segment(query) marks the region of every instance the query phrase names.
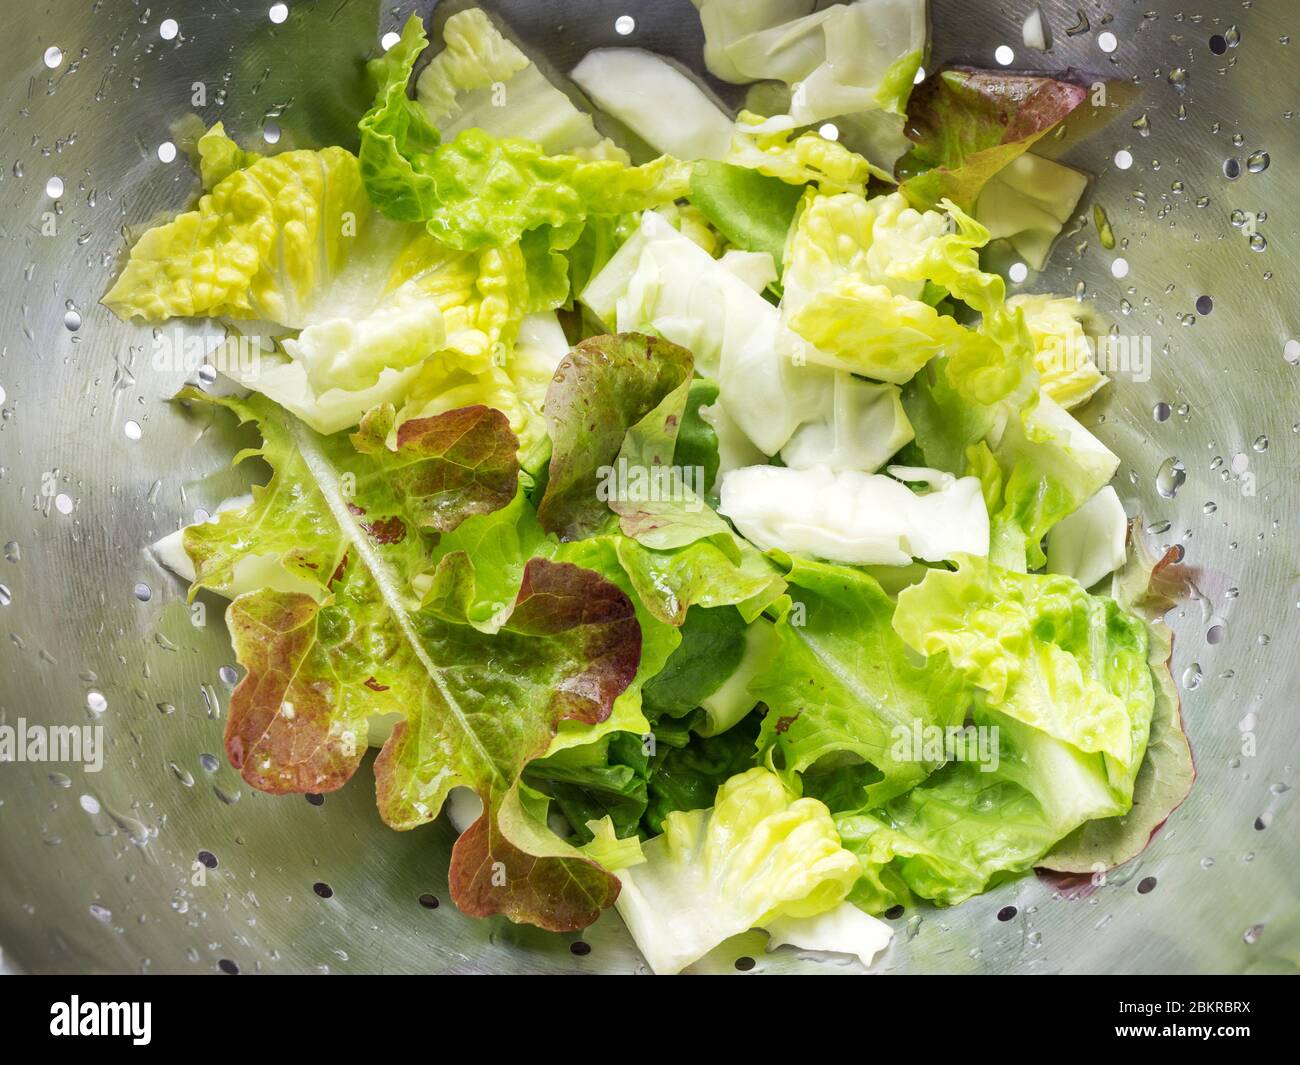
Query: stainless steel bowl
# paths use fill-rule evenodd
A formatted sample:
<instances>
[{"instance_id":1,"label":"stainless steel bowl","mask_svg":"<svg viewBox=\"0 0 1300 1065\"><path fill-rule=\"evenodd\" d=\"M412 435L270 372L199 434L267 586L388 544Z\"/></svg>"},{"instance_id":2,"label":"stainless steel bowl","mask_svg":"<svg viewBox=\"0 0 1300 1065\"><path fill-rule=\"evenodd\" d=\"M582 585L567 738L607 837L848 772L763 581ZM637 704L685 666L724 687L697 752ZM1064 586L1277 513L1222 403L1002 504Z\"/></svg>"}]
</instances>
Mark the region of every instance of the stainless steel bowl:
<instances>
[{"instance_id":1,"label":"stainless steel bowl","mask_svg":"<svg viewBox=\"0 0 1300 1065\"><path fill-rule=\"evenodd\" d=\"M121 325L97 303L125 245L124 230L185 206L197 188L183 157L163 163L157 151L190 112L254 140L278 128L283 145L342 140L367 96L360 61L415 6L343 0L291 0L284 24L270 21L267 2L49 3L7 8L0 107L0 322L0 720L104 727L104 765L0 764L0 939L8 967L41 972L380 971L644 971L642 961L612 914L582 935L591 953L571 953L573 937L461 917L447 901L445 873L453 831L444 823L401 835L380 824L366 772L321 805L249 791L220 755L233 662L216 599L196 627L179 585L143 549L233 490L229 444L165 402L191 374L152 368L150 330ZM1096 178L1084 205L1104 204L1120 243L1108 252L1082 211L1045 272L1023 288L1080 294L1128 334L1153 338L1151 380L1116 380L1082 417L1123 460L1117 489L1158 545L1181 545L1194 575L1193 597L1174 613L1175 667L1200 774L1196 788L1148 850L1087 898L1068 900L1029 876L954 909L904 917L880 970L901 972L1294 971L1300 963L1295 767L1300 748L1300 557L1295 540L1300 504L1300 236L1297 220L1300 84L1300 13L1294 4L1231 0L1043 3L1057 41L1049 56L1028 51L1019 30L1030 4L934 0L934 67L951 59L992 66L997 45L1010 45L1020 66L1079 70L1131 83L1134 92L1112 94L1109 122L1052 145ZM689 0L487 0L526 42L564 70L593 45L640 44L700 67L700 29ZM757 971L815 971L818 964L785 950L766 957L758 934L714 953L700 968L730 970L738 954L758 956ZM630 37L615 33L616 15L636 17Z\"/></svg>"}]
</instances>

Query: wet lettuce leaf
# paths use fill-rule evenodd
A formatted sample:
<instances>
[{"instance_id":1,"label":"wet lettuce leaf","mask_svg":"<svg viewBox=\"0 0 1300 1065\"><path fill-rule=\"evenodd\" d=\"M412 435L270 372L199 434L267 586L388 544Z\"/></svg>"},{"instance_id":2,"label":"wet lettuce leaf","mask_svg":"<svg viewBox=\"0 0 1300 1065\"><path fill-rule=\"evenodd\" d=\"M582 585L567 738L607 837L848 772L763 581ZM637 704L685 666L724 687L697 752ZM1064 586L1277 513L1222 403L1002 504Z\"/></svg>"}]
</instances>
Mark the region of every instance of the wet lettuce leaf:
<instances>
[{"instance_id":1,"label":"wet lettuce leaf","mask_svg":"<svg viewBox=\"0 0 1300 1065\"><path fill-rule=\"evenodd\" d=\"M543 226L576 230L592 215L618 215L670 202L687 193L690 165L666 156L635 168L618 159L588 159L575 155L548 155L539 144L516 138L498 138L480 128L465 128L449 140L434 141L427 113L405 95L411 68L428 43L418 16L411 16L398 43L371 68L377 84L376 104L361 121L363 180L375 207L393 220L424 223L435 238L452 247L467 250L514 243L528 230Z\"/></svg>"},{"instance_id":2,"label":"wet lettuce leaf","mask_svg":"<svg viewBox=\"0 0 1300 1065\"><path fill-rule=\"evenodd\" d=\"M903 192L918 209L931 209L947 198L969 213L987 181L1025 152L1088 97L1085 87L1045 76L962 68L933 73L910 96L907 133L916 146L896 164Z\"/></svg>"},{"instance_id":3,"label":"wet lettuce leaf","mask_svg":"<svg viewBox=\"0 0 1300 1065\"><path fill-rule=\"evenodd\" d=\"M865 782L857 806L873 806L916 785L938 766L930 762L899 758L897 729L921 725L961 725L970 702L967 686L955 670L939 658L920 663L892 626L895 605L871 576L859 569L798 559L786 575L791 604L775 626L782 642L767 667L750 685L750 692L768 707L759 741L764 760L792 786L822 759L833 758L837 765L868 762L880 776Z\"/></svg>"},{"instance_id":4,"label":"wet lettuce leaf","mask_svg":"<svg viewBox=\"0 0 1300 1065\"><path fill-rule=\"evenodd\" d=\"M497 509L515 494L514 442L499 412L451 412L408 431L394 452L383 443L392 412L379 412L355 437L322 438L256 398L218 401L264 426L263 456L278 477L230 525L201 526L205 546L224 533L228 552L276 552L285 540L269 517L288 495L310 503L313 526L296 525L293 534L335 567L317 566L322 596L263 588L234 599L226 615L238 661L248 670L232 696L226 731L227 756L249 784L272 793L334 790L349 780L361 760L372 715L401 715L375 766L380 814L391 827L407 829L434 819L452 787L469 786L482 798L485 813L457 840L450 873L453 900L468 914L497 914L557 930L584 927L615 899L617 882L549 831L520 793L520 777L528 761L545 754L565 721L596 725L609 718L640 667L642 636L633 604L620 588L589 568L540 558L528 560L512 603L493 636L474 628L453 595L420 605L407 590L429 560L424 530L455 529L465 517ZM453 556L447 567L469 565L464 556Z\"/></svg>"}]
</instances>

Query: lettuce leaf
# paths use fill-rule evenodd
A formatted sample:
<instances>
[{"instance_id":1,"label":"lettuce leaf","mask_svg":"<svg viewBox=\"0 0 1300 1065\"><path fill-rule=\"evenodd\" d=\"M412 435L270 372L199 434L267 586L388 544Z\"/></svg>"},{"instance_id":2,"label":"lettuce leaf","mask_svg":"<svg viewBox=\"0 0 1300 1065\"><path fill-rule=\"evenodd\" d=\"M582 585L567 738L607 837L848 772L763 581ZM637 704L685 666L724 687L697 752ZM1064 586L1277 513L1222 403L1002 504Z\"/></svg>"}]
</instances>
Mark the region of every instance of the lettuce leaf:
<instances>
[{"instance_id":1,"label":"lettuce leaf","mask_svg":"<svg viewBox=\"0 0 1300 1065\"><path fill-rule=\"evenodd\" d=\"M732 244L746 251L771 254L779 278L781 272L787 236L802 194L799 188L754 170L724 162L702 161L692 169L689 192L691 201Z\"/></svg>"},{"instance_id":2,"label":"lettuce leaf","mask_svg":"<svg viewBox=\"0 0 1300 1065\"><path fill-rule=\"evenodd\" d=\"M1127 805L1149 733L1154 695L1147 659L1148 637L1141 621L1124 612L1113 599L1091 596L1077 582L1066 576L1021 574L991 565L983 558L962 559L956 572L932 570L921 583L900 592L893 627L917 653L945 657L968 682L983 691L987 706L1087 755L1103 755L1108 780Z\"/></svg>"},{"instance_id":3,"label":"lettuce leaf","mask_svg":"<svg viewBox=\"0 0 1300 1065\"><path fill-rule=\"evenodd\" d=\"M857 0L853 3L833 5L781 24L752 22L756 29L726 46L725 59L740 80L777 79L793 87L790 116L798 125L808 125L836 116L875 109L903 115L926 45L926 5L924 0ZM707 40L711 24L702 5ZM727 0L708 0L709 6L723 6Z\"/></svg>"},{"instance_id":4,"label":"lettuce leaf","mask_svg":"<svg viewBox=\"0 0 1300 1065\"><path fill-rule=\"evenodd\" d=\"M812 132L797 133L793 120L781 117L765 119L748 111L742 111L736 122L730 147L724 159L726 163L752 170L794 186L815 185L821 193L830 194L850 192L863 194L871 177L892 184L892 175L871 163L868 159L839 143Z\"/></svg>"},{"instance_id":5,"label":"lettuce leaf","mask_svg":"<svg viewBox=\"0 0 1300 1065\"><path fill-rule=\"evenodd\" d=\"M897 730L911 730L916 722L943 727L962 724L971 699L959 674L939 658L919 664L891 625L895 606L873 578L861 570L797 559L787 576L792 604L776 625L782 643L767 667L750 685L750 693L768 706L759 742L764 759L792 786L823 760L838 766L866 763L872 770L856 789L856 801L840 807L850 809L870 806L910 789L937 766L899 757Z\"/></svg>"},{"instance_id":6,"label":"lettuce leaf","mask_svg":"<svg viewBox=\"0 0 1300 1065\"><path fill-rule=\"evenodd\" d=\"M404 95L411 66L427 44L418 16L411 16L401 39L373 69L378 88L375 106L362 118L362 179L377 210L398 221L423 222L436 239L461 251L515 244L525 232L543 226L571 230L569 243L591 215L617 215L670 202L686 194L690 165L665 156L639 167L629 167L620 159L585 159L577 155L549 155L535 142L511 137L499 138L479 128L464 128L451 139L434 144L426 113ZM418 111L422 127L412 117Z\"/></svg>"},{"instance_id":7,"label":"lettuce leaf","mask_svg":"<svg viewBox=\"0 0 1300 1065\"><path fill-rule=\"evenodd\" d=\"M908 114L908 135L917 145L897 165L903 192L917 209L932 209L946 198L970 212L988 180L1019 157L1087 98L1086 88L1065 81L1036 75L961 68L932 74L912 94Z\"/></svg>"},{"instance_id":8,"label":"lettuce leaf","mask_svg":"<svg viewBox=\"0 0 1300 1065\"><path fill-rule=\"evenodd\" d=\"M764 550L802 553L846 563L905 567L915 558L939 562L963 553L988 554L989 522L980 482L972 477L957 479L943 472L921 468L890 466L888 477L847 470L835 473L825 466L800 469L771 466L755 466L729 472L723 480L720 508L747 540ZM913 491L904 480L923 486L927 491Z\"/></svg>"},{"instance_id":9,"label":"lettuce leaf","mask_svg":"<svg viewBox=\"0 0 1300 1065\"><path fill-rule=\"evenodd\" d=\"M521 137L540 145L547 154L568 154L627 162L627 154L597 131L591 115L579 109L562 90L553 85L533 62L495 27L486 12L472 7L449 16L443 27L444 49L432 58L416 81L416 97L428 121L449 140L465 129L478 128L496 137Z\"/></svg>"},{"instance_id":10,"label":"lettuce leaf","mask_svg":"<svg viewBox=\"0 0 1300 1065\"><path fill-rule=\"evenodd\" d=\"M638 48L594 48L572 69L570 76L602 111L618 119L656 151L688 160L722 159L731 143L732 120L696 80L661 56Z\"/></svg>"},{"instance_id":11,"label":"lettuce leaf","mask_svg":"<svg viewBox=\"0 0 1300 1065\"><path fill-rule=\"evenodd\" d=\"M646 862L620 872L619 911L651 968L661 974L678 972L730 936L783 916L808 917L836 908L858 876L858 861L841 847L828 810L814 799L796 799L772 772L757 767L732 778L719 789L712 810L670 813L664 821L664 834L643 845Z\"/></svg>"},{"instance_id":12,"label":"lettuce leaf","mask_svg":"<svg viewBox=\"0 0 1300 1065\"><path fill-rule=\"evenodd\" d=\"M643 214L640 227L581 294L581 299L608 328L653 332L692 351L697 371L718 382L723 410L764 455L776 454L803 421L817 418L831 401L832 374L822 367L796 366L777 349L781 326L777 310L738 277L653 211Z\"/></svg>"},{"instance_id":13,"label":"lettuce leaf","mask_svg":"<svg viewBox=\"0 0 1300 1065\"><path fill-rule=\"evenodd\" d=\"M601 722L636 675L642 638L632 604L619 588L583 567L536 558L527 564L513 605L495 637L484 636L447 600L420 608L404 592L427 554L405 548L423 526L453 528L470 506L453 507L453 490L483 511L500 499L502 486L492 482L489 504L479 505L485 472L458 454L474 432L454 431L458 411L404 443L425 455L418 464L380 450L385 423L363 427L354 461L346 457L338 438L325 440L290 422L283 437L297 454L263 456L309 478L298 494L315 500L316 528L301 535L341 562L325 577L326 598L263 589L237 597L227 613L238 660L249 671L232 696L225 743L232 762L251 785L274 793L333 790L346 782L362 759L370 716L389 712L403 715L376 762L379 809L389 825L406 829L435 818L452 786L467 786L478 792L486 811L455 845L450 876L453 898L464 911L480 917L495 913L558 930L582 927L613 901L618 886L603 871L558 839L531 815L518 790L525 763L545 752L561 721ZM231 550L260 550L266 528L244 524L225 531L239 540ZM482 416L497 426L496 461L512 463L514 448L500 415ZM270 489L260 501L267 508L279 494ZM253 409L265 425L275 414Z\"/></svg>"},{"instance_id":14,"label":"lettuce leaf","mask_svg":"<svg viewBox=\"0 0 1300 1065\"><path fill-rule=\"evenodd\" d=\"M1007 300L1007 309L1022 311L1033 342L1035 364L1044 393L1067 410L1083 404L1109 381L1096 366L1092 354L1092 346L1083 325L1084 313L1078 301L1068 298L1056 298L1046 295L1019 295Z\"/></svg>"},{"instance_id":15,"label":"lettuce leaf","mask_svg":"<svg viewBox=\"0 0 1300 1065\"><path fill-rule=\"evenodd\" d=\"M1006 239L1031 268L1039 271L1044 267L1053 244L1077 206L1088 182L1086 174L1027 151L991 177L980 192L975 207L975 216L989 231L992 239Z\"/></svg>"},{"instance_id":16,"label":"lettuce leaf","mask_svg":"<svg viewBox=\"0 0 1300 1065\"><path fill-rule=\"evenodd\" d=\"M1140 522L1130 527L1131 549L1127 565L1114 576L1113 594L1122 607L1145 621L1148 635L1148 662L1154 686L1154 705L1146 754L1133 785L1132 806L1125 815L1089 821L1054 847L1040 863L1040 867L1064 873L1090 874L1122 864L1141 853L1162 825L1187 796L1197 774L1184 728L1177 688L1170 671L1173 635L1161 619L1175 604L1181 582L1178 575L1177 554L1172 549L1159 559L1152 556L1139 534Z\"/></svg>"},{"instance_id":17,"label":"lettuce leaf","mask_svg":"<svg viewBox=\"0 0 1300 1065\"><path fill-rule=\"evenodd\" d=\"M452 531L467 518L499 509L512 499L518 474L516 442L500 412L481 407L462 408L437 417L407 422L397 434L395 451L386 444L393 422L392 408L376 408L354 436L318 437L296 424L264 397L218 398L189 387L177 397L185 403L224 406L242 421L256 422L263 439L260 448L241 451L235 461L260 456L273 470L268 484L254 488L249 505L221 511L214 520L187 527L182 541L196 573L190 595L204 588L226 594L238 582L238 570L257 558L286 571L323 596L349 549L299 441L306 439L335 468L348 476L348 508L355 524L368 538L371 550L407 574L417 574L430 562L435 534Z\"/></svg>"}]
</instances>

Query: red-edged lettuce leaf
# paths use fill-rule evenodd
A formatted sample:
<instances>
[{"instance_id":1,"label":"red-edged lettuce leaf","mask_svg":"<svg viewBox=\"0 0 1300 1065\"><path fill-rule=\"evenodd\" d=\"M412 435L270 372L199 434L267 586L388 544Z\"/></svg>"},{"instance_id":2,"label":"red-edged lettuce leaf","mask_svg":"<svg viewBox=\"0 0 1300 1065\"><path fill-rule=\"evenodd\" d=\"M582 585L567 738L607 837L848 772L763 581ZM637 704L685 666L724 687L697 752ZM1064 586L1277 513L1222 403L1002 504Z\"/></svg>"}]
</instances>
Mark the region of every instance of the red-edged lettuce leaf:
<instances>
[{"instance_id":1,"label":"red-edged lettuce leaf","mask_svg":"<svg viewBox=\"0 0 1300 1065\"><path fill-rule=\"evenodd\" d=\"M536 557L528 563L496 636L475 630L455 596L418 606L411 580L431 568L440 529L451 535L469 516L487 518L516 492L515 440L501 414L483 409L458 410L407 425L388 448L392 411L373 411L354 436L321 437L263 400L217 400L198 394L262 425L264 443L260 451L275 473L250 505L206 530L229 555L276 555L284 544L310 545L323 561L313 593L265 588L236 597L226 615L237 657L247 672L232 696L225 741L229 759L252 786L274 793L335 790L353 775L367 745L368 718L379 713L403 715L376 764L380 813L393 828L409 828L435 818L452 786L470 786L483 797L485 821L456 852L452 897L474 916L497 913L557 930L588 924L617 893L617 881L548 832L544 823L509 803L525 764L545 752L561 721L602 722L637 672L642 640L632 604L622 590L589 569ZM488 863L490 892L463 870L477 867L474 855Z\"/></svg>"},{"instance_id":2,"label":"red-edged lettuce leaf","mask_svg":"<svg viewBox=\"0 0 1300 1065\"><path fill-rule=\"evenodd\" d=\"M272 468L268 483L253 488L251 505L221 512L215 521L187 527L182 541L197 574L190 594L203 587L226 593L236 582L236 567L253 556L275 562L292 580L295 590L315 585L323 595L347 553L348 545L321 490L319 473L306 461L301 444L306 440L338 478L347 507L385 562L408 580L426 569L438 534L452 531L466 518L500 509L512 500L518 479L517 442L503 413L484 407L464 408L405 423L398 432L395 452L384 443L393 422L392 407L376 408L365 417L357 433L323 437L306 428L264 396L218 397L187 387L176 398L189 406L217 406L231 411L242 422L255 423L263 439L260 447L240 451L235 462L258 455Z\"/></svg>"},{"instance_id":3,"label":"red-edged lettuce leaf","mask_svg":"<svg viewBox=\"0 0 1300 1065\"><path fill-rule=\"evenodd\" d=\"M480 405L455 409L436 416L405 421L397 430L395 450L386 444L396 418L393 406L387 405L370 410L350 439L357 451L370 457L397 500L421 528L450 533L469 516L497 511L513 500L518 482L517 442L504 412Z\"/></svg>"},{"instance_id":4,"label":"red-edged lettuce leaf","mask_svg":"<svg viewBox=\"0 0 1300 1065\"><path fill-rule=\"evenodd\" d=\"M1158 560L1150 555L1135 523L1130 526L1128 563L1114 578L1113 594L1125 609L1146 621L1149 639L1148 659L1155 690L1154 710L1146 754L1135 781L1132 806L1127 815L1087 822L1063 840L1039 863L1042 869L1064 874L1095 874L1125 863L1140 854L1191 790L1196 774L1191 749L1184 730L1177 688L1171 673L1172 634L1161 618L1174 606L1186 582L1177 565L1177 552L1172 549Z\"/></svg>"},{"instance_id":5,"label":"red-edged lettuce leaf","mask_svg":"<svg viewBox=\"0 0 1300 1065\"><path fill-rule=\"evenodd\" d=\"M657 467L670 468L693 374L693 356L687 350L664 339L632 332L593 337L578 344L559 364L546 394L544 413L552 446L548 484L537 509L542 528L566 541L592 535L607 525L611 508L636 517L639 509L601 496L602 474L617 470L616 459L626 458L625 468L634 476L646 476Z\"/></svg>"},{"instance_id":6,"label":"red-edged lettuce leaf","mask_svg":"<svg viewBox=\"0 0 1300 1065\"><path fill-rule=\"evenodd\" d=\"M1085 87L1046 76L959 68L931 75L913 92L908 109L907 135L916 145L896 165L902 190L917 209L935 209L945 197L970 212L985 182L1027 150L1083 102L1088 95Z\"/></svg>"}]
</instances>

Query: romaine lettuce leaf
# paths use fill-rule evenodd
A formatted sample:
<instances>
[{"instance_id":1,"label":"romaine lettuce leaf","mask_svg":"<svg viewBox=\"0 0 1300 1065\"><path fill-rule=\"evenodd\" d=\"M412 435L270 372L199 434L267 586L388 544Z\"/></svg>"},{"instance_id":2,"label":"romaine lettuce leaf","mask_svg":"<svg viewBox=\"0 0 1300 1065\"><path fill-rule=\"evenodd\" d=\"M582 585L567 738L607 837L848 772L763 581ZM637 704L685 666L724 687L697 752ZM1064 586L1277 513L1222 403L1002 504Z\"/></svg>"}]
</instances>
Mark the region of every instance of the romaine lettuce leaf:
<instances>
[{"instance_id":1,"label":"romaine lettuce leaf","mask_svg":"<svg viewBox=\"0 0 1300 1065\"><path fill-rule=\"evenodd\" d=\"M1090 596L1078 582L1065 576L1024 574L1002 569L981 558L962 559L956 572L932 570L921 583L901 591L892 626L913 650L931 656L943 655L964 678L984 692L988 707L1088 755L1104 755L1108 780L1127 804L1149 734L1154 694L1147 659L1148 639L1141 621L1123 612L1113 599Z\"/></svg>"},{"instance_id":2,"label":"romaine lettuce leaf","mask_svg":"<svg viewBox=\"0 0 1300 1065\"><path fill-rule=\"evenodd\" d=\"M796 133L795 122L783 116L767 118L742 110L736 122L730 147L724 159L726 163L752 170L794 186L814 185L824 194L852 192L861 195L872 177L893 184L892 175L871 163L868 159L839 143L812 132Z\"/></svg>"},{"instance_id":3,"label":"romaine lettuce leaf","mask_svg":"<svg viewBox=\"0 0 1300 1065\"><path fill-rule=\"evenodd\" d=\"M658 974L678 972L730 936L783 916L810 917L837 907L858 875L858 861L841 847L828 810L814 799L796 799L772 772L757 767L732 778L719 789L712 810L670 813L664 820L664 834L642 845L647 862L620 872L619 911L651 968Z\"/></svg>"},{"instance_id":4,"label":"romaine lettuce leaf","mask_svg":"<svg viewBox=\"0 0 1300 1065\"><path fill-rule=\"evenodd\" d=\"M1087 98L1085 87L1043 76L962 68L934 73L913 92L908 111L908 134L917 144L897 165L904 193L918 209L931 209L947 198L970 212L988 180L1020 156Z\"/></svg>"},{"instance_id":5,"label":"romaine lettuce leaf","mask_svg":"<svg viewBox=\"0 0 1300 1065\"><path fill-rule=\"evenodd\" d=\"M1108 379L1098 369L1092 356L1092 346L1083 325L1083 309L1076 300L1045 295L1019 295L1007 300L1007 309L1022 311L1033 342L1035 363L1044 393L1068 410L1084 403L1107 383Z\"/></svg>"},{"instance_id":6,"label":"romaine lettuce leaf","mask_svg":"<svg viewBox=\"0 0 1300 1065\"><path fill-rule=\"evenodd\" d=\"M1065 873L1090 874L1122 864L1142 852L1162 825L1187 796L1196 775L1191 749L1184 731L1177 687L1170 672L1173 635L1161 619L1175 604L1181 582L1177 576L1176 553L1172 549L1159 559L1153 557L1139 535L1140 523L1135 523L1130 530L1132 548L1127 565L1114 576L1112 593L1123 608L1142 618L1148 627L1148 661L1154 686L1154 707L1146 754L1133 786L1132 807L1125 815L1087 822L1055 847L1039 864L1045 868Z\"/></svg>"},{"instance_id":7,"label":"romaine lettuce leaf","mask_svg":"<svg viewBox=\"0 0 1300 1065\"><path fill-rule=\"evenodd\" d=\"M629 167L620 159L585 159L577 155L548 155L540 145L526 139L496 137L480 128L464 128L453 138L434 144L426 113L404 95L410 68L427 43L417 16L411 16L402 39L373 69L379 87L375 105L362 120L362 178L375 208L396 221L423 222L435 239L462 250L515 244L525 232L543 226L570 230L570 244L591 215L618 215L674 201L687 192L690 165L665 156L639 167Z\"/></svg>"},{"instance_id":8,"label":"romaine lettuce leaf","mask_svg":"<svg viewBox=\"0 0 1300 1065\"><path fill-rule=\"evenodd\" d=\"M776 454L802 422L819 417L831 401L832 373L822 367L796 366L776 350L781 327L777 310L741 280L654 212L645 212L640 227L581 294L581 299L606 326L623 331L652 331L692 351L698 371L716 381L720 389L720 401L727 414L765 455Z\"/></svg>"},{"instance_id":9,"label":"romaine lettuce leaf","mask_svg":"<svg viewBox=\"0 0 1300 1065\"><path fill-rule=\"evenodd\" d=\"M500 33L484 10L471 8L449 16L443 27L444 49L432 58L416 81L416 97L430 123L449 140L465 129L478 128L496 137L520 137L539 144L547 154L568 154L628 162L626 153L598 132L591 115L579 109L564 92L557 88L521 50Z\"/></svg>"},{"instance_id":10,"label":"romaine lettuce leaf","mask_svg":"<svg viewBox=\"0 0 1300 1065\"><path fill-rule=\"evenodd\" d=\"M853 568L796 559L787 577L792 605L776 625L782 643L764 671L750 684L750 693L768 706L759 742L768 766L780 765L783 777L793 786L823 759L839 764L866 763L876 771L856 789L856 801L840 808L855 809L874 805L911 788L935 768L935 764L899 758L898 729L911 730L915 724L945 726L962 724L971 699L961 678L946 662L935 658L920 664L891 625L895 605L870 575Z\"/></svg>"}]
</instances>

